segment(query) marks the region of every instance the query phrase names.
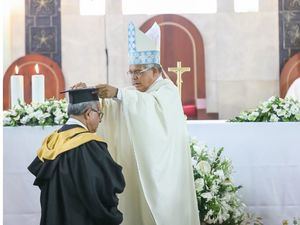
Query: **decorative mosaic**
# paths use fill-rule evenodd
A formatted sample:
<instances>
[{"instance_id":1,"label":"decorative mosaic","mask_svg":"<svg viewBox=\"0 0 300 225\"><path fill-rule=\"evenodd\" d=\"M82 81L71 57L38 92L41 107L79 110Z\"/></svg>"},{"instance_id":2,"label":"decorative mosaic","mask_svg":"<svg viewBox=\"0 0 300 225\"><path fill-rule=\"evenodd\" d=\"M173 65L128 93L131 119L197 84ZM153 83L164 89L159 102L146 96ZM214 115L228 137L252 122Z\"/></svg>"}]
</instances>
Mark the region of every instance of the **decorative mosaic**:
<instances>
[{"instance_id":1,"label":"decorative mosaic","mask_svg":"<svg viewBox=\"0 0 300 225\"><path fill-rule=\"evenodd\" d=\"M61 66L61 29L60 6L60 0L25 0L25 13L26 17L25 21L26 25L26 54L36 53L41 54L47 56L51 58Z\"/></svg>"},{"instance_id":2,"label":"decorative mosaic","mask_svg":"<svg viewBox=\"0 0 300 225\"><path fill-rule=\"evenodd\" d=\"M280 58L280 69L281 71L287 60L291 57L296 53L300 51L300 0L279 0L279 24Z\"/></svg>"}]
</instances>

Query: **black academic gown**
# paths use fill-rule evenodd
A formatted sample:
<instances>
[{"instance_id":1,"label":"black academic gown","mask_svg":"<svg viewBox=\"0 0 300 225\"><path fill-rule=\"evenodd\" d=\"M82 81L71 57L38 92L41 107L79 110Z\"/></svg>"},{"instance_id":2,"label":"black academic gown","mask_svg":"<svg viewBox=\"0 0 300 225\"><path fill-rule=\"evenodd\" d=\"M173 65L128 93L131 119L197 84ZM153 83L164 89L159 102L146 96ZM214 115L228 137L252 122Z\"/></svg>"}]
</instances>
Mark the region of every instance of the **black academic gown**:
<instances>
[{"instance_id":1,"label":"black academic gown","mask_svg":"<svg viewBox=\"0 0 300 225\"><path fill-rule=\"evenodd\" d=\"M117 225L121 223L123 219L122 213L117 209L118 203L118 198L115 193L120 193L124 190L125 184L121 166L115 163L108 152L106 142L90 141L75 148L59 155L53 160L45 160L42 162L37 156L28 168L30 172L36 176L34 184L40 187L41 193L40 199L41 205L41 218L40 225ZM64 125L59 132L76 127L77 125Z\"/></svg>"}]
</instances>

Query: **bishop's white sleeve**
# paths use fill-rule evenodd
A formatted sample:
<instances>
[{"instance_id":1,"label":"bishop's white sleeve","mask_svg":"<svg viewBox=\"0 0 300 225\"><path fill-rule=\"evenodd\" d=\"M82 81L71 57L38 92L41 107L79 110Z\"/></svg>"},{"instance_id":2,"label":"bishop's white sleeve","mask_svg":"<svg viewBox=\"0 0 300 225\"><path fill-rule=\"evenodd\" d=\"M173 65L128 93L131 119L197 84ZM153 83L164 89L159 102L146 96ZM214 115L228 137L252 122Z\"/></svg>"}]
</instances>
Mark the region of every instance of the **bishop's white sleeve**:
<instances>
[{"instance_id":1,"label":"bishop's white sleeve","mask_svg":"<svg viewBox=\"0 0 300 225\"><path fill-rule=\"evenodd\" d=\"M117 92L117 96L112 98L115 100L123 101L122 100L122 94L120 88L118 88Z\"/></svg>"},{"instance_id":2,"label":"bishop's white sleeve","mask_svg":"<svg viewBox=\"0 0 300 225\"><path fill-rule=\"evenodd\" d=\"M118 89L117 96L116 98L121 101L122 99L122 91L121 93L120 89Z\"/></svg>"}]
</instances>

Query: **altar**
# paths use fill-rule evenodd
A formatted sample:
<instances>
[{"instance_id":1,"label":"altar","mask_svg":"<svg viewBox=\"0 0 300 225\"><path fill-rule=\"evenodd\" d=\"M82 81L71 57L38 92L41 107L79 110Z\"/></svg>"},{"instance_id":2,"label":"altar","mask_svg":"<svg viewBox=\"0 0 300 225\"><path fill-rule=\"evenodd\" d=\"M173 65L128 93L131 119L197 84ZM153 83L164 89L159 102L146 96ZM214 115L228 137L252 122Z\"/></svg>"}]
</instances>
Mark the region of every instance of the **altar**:
<instances>
[{"instance_id":1,"label":"altar","mask_svg":"<svg viewBox=\"0 0 300 225\"><path fill-rule=\"evenodd\" d=\"M293 219L293 217L300 217L300 149L298 141L299 137L300 123L227 123L223 121L188 121L188 129L191 136L198 139L199 143L206 144L211 148L216 147L224 147L224 155L232 160L234 168L233 180L236 185L242 185L243 187L240 192L241 197L248 207L250 212L262 217L265 225L281 224L284 219ZM40 215L39 194L39 189L32 185L34 178L28 171L27 167L34 158L39 147L43 139L51 132L60 127L4 127L3 137L4 143L3 153L4 171L4 191L3 195L4 203L4 225L35 225L39 224Z\"/></svg>"}]
</instances>

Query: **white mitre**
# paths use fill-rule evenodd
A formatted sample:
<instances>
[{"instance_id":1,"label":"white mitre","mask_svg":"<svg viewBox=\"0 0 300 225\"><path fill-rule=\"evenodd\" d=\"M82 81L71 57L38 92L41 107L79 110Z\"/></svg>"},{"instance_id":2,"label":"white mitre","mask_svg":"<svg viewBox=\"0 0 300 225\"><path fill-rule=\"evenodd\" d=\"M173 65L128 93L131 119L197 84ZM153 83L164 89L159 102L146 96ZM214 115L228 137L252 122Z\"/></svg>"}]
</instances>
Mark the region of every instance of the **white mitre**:
<instances>
[{"instance_id":1,"label":"white mitre","mask_svg":"<svg viewBox=\"0 0 300 225\"><path fill-rule=\"evenodd\" d=\"M149 30L145 33L136 28L134 24L130 23L128 26L128 59L129 65L138 64L150 64L154 63L156 64L160 64L160 40L161 36L160 29L159 25L155 22Z\"/></svg>"}]
</instances>

